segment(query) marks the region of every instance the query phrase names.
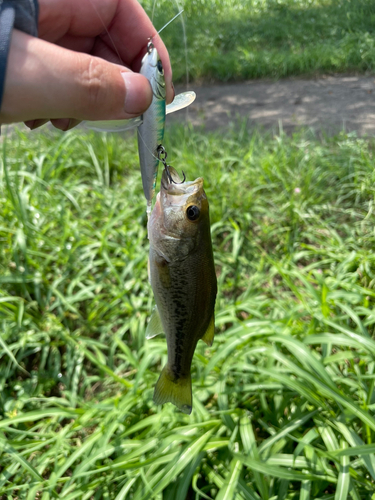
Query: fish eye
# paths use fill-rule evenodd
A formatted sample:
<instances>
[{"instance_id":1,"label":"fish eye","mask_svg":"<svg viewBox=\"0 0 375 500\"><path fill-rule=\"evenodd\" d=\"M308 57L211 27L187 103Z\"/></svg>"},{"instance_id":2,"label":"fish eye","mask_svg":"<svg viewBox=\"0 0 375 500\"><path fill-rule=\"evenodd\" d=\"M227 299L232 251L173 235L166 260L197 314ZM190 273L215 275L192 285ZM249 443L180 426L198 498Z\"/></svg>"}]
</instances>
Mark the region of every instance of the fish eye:
<instances>
[{"instance_id":1,"label":"fish eye","mask_svg":"<svg viewBox=\"0 0 375 500\"><path fill-rule=\"evenodd\" d=\"M163 66L161 61L160 58L157 62L157 68L160 73L163 74Z\"/></svg>"},{"instance_id":2,"label":"fish eye","mask_svg":"<svg viewBox=\"0 0 375 500\"><path fill-rule=\"evenodd\" d=\"M191 205L186 209L186 213L187 217L190 221L196 221L199 217L200 213L200 209L196 206L195 205Z\"/></svg>"}]
</instances>

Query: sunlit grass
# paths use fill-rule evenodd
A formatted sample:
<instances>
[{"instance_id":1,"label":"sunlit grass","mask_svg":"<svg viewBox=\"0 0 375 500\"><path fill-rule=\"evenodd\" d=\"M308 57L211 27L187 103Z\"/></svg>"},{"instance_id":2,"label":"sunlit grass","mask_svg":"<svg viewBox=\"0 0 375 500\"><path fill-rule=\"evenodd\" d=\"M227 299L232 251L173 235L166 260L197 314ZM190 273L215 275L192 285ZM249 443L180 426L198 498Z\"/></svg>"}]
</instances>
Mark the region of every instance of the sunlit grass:
<instances>
[{"instance_id":1,"label":"sunlit grass","mask_svg":"<svg viewBox=\"0 0 375 500\"><path fill-rule=\"evenodd\" d=\"M5 141L0 169L0 343L0 493L2 499L180 499L321 499L369 498L374 490L375 468L374 324L375 264L373 142L342 134L331 139L316 137L306 130L291 137L249 134L244 127L224 137L175 127L166 145L171 164L192 178L202 174L210 204L212 231L219 286L216 314L217 333L212 349L199 342L192 366L194 407L191 417L180 413L172 405L156 408L152 401L152 390L167 356L164 337L145 341L145 326L154 302L147 278L147 252L146 221L135 139L69 133L65 135L18 134Z\"/></svg>"},{"instance_id":2,"label":"sunlit grass","mask_svg":"<svg viewBox=\"0 0 375 500\"><path fill-rule=\"evenodd\" d=\"M375 67L375 6L373 0L241 0L237 1L223 0L143 0L143 4L151 17L154 11L154 24L159 30L179 11L179 7L184 8L185 31L187 40L189 79L219 80L224 81L265 77L276 78L294 75L307 75L331 72L373 72ZM181 20L176 20L161 33L170 54L176 81L185 81L186 71L185 46Z\"/></svg>"}]
</instances>

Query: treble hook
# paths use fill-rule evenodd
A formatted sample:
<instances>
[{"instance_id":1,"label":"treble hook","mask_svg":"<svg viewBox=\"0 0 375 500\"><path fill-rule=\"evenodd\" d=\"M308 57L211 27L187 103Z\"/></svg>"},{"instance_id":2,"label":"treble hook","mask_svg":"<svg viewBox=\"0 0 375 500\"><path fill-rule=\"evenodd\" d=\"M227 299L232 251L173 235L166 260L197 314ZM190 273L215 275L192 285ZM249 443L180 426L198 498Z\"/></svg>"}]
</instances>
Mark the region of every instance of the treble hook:
<instances>
[{"instance_id":1,"label":"treble hook","mask_svg":"<svg viewBox=\"0 0 375 500\"><path fill-rule=\"evenodd\" d=\"M162 162L165 167L166 165L166 160L167 156L168 156L166 151L162 144L159 144L157 148L157 153L159 161L161 161Z\"/></svg>"},{"instance_id":2,"label":"treble hook","mask_svg":"<svg viewBox=\"0 0 375 500\"><path fill-rule=\"evenodd\" d=\"M170 165L167 164L166 160L167 156L168 156L166 151L162 144L160 144L157 148L157 155L159 160L163 163L168 179L170 183L178 184L182 184L185 182L186 178L184 171L182 171L183 176L183 180L181 182L177 182L173 179L169 169Z\"/></svg>"},{"instance_id":3,"label":"treble hook","mask_svg":"<svg viewBox=\"0 0 375 500\"><path fill-rule=\"evenodd\" d=\"M180 183L175 183L178 184L183 184L185 182L186 178L184 171L182 169L183 179Z\"/></svg>"}]
</instances>

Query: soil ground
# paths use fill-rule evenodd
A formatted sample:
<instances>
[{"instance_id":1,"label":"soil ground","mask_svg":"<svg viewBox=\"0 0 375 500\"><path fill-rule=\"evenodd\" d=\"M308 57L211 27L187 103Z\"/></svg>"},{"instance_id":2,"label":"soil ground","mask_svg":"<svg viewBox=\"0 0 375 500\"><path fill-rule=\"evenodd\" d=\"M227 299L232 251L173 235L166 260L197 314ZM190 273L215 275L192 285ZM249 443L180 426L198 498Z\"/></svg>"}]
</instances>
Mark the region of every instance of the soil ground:
<instances>
[{"instance_id":1,"label":"soil ground","mask_svg":"<svg viewBox=\"0 0 375 500\"><path fill-rule=\"evenodd\" d=\"M231 123L238 124L239 120L245 120L249 128L261 128L278 131L281 124L285 132L292 132L295 127L308 127L331 134L344 130L348 132L356 131L359 136L375 136L375 76L363 76L341 75L323 77L312 79L285 79L277 81L260 80L231 84L198 85L192 84L189 88L196 91L197 99L188 109L167 116L167 126L177 122L188 121L195 126L201 126L209 131L221 129L225 131ZM11 132L13 126L3 127L1 132L5 135ZM182 87L176 87L176 94L187 89Z\"/></svg>"},{"instance_id":2,"label":"soil ground","mask_svg":"<svg viewBox=\"0 0 375 500\"><path fill-rule=\"evenodd\" d=\"M194 125L202 125L208 130L225 129L230 122L238 122L239 118L246 119L248 126L270 129L278 129L281 123L284 130L290 132L297 126L310 127L331 134L343 130L348 132L355 131L361 136L375 136L375 76L359 76L341 75L307 79L287 79L276 81L249 81L244 83L202 86L189 85L191 89L196 91L197 99L188 109L188 113L180 112L168 115L167 123L187 119ZM183 88L177 88L176 93L183 91Z\"/></svg>"}]
</instances>

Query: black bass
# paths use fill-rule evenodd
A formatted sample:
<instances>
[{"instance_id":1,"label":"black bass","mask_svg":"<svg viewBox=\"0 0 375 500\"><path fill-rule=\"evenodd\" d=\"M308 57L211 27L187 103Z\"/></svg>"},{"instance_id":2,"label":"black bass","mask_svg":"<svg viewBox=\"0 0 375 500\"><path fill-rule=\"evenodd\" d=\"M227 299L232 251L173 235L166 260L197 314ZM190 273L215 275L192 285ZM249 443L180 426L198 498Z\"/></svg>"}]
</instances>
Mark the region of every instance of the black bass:
<instances>
[{"instance_id":1,"label":"black bass","mask_svg":"<svg viewBox=\"0 0 375 500\"><path fill-rule=\"evenodd\" d=\"M211 346L214 338L214 309L217 290L217 285L211 240L208 201L203 188L203 179L199 178L191 182L182 182L177 173L172 167L167 167L163 172L160 190L148 224L148 234L150 242L149 268L151 284L156 302L156 306L146 331L147 339L165 331L168 350L168 363L164 368L155 387L154 400L155 404L173 403L183 412L190 414L192 410L192 393L190 369L193 356L198 340L201 339Z\"/></svg>"}]
</instances>

